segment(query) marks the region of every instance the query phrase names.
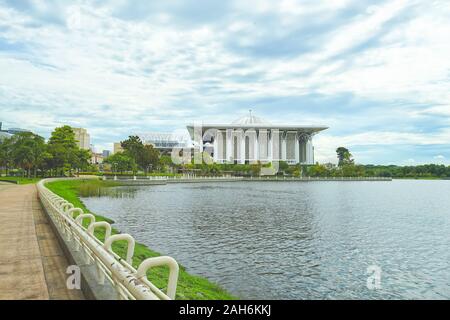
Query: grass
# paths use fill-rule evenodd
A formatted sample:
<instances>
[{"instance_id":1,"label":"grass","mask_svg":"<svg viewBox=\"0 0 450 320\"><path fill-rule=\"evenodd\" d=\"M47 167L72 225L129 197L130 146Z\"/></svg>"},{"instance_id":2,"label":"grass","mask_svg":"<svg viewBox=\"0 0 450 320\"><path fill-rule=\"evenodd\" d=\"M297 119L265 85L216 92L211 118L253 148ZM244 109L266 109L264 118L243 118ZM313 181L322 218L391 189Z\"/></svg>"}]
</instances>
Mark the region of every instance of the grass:
<instances>
[{"instance_id":1,"label":"grass","mask_svg":"<svg viewBox=\"0 0 450 320\"><path fill-rule=\"evenodd\" d=\"M0 177L0 181L12 181L22 185L25 184L33 184L38 182L42 178L33 178L19 177L15 177L10 176L6 177Z\"/></svg>"},{"instance_id":2,"label":"grass","mask_svg":"<svg viewBox=\"0 0 450 320\"><path fill-rule=\"evenodd\" d=\"M427 176L413 176L411 177L393 177L393 179L410 180L445 180L449 179L447 177L443 177Z\"/></svg>"},{"instance_id":3,"label":"grass","mask_svg":"<svg viewBox=\"0 0 450 320\"><path fill-rule=\"evenodd\" d=\"M236 297L232 296L219 286L202 277L190 274L180 264L180 270L177 289L176 299L187 300L225 300L236 299ZM95 190L99 188L109 187L119 185L119 183L110 181L94 180L90 179L88 180L72 180L51 182L46 184L47 188L72 203L75 207L79 207L86 213L91 213L96 217L96 221L106 221L113 223L112 219L95 214L88 210L80 199L80 191ZM169 272L168 268L162 267L157 268L152 268L148 275L150 281L165 292ZM152 250L143 244L137 242L136 245L133 260L133 265L136 269L142 261L150 257L160 256L161 254ZM115 242L112 247L113 251L123 258L126 256L126 242ZM95 236L103 241L104 237L104 229L96 229ZM119 233L118 229L113 228L113 234Z\"/></svg>"}]
</instances>

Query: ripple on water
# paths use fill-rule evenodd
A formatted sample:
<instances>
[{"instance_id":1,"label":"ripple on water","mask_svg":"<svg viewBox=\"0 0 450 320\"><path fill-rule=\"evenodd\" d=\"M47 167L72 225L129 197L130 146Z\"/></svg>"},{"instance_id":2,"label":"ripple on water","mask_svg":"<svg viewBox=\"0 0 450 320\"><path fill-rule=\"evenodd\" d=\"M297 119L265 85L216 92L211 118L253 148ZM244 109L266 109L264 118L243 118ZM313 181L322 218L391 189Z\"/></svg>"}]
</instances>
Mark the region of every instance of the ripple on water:
<instances>
[{"instance_id":1,"label":"ripple on water","mask_svg":"<svg viewBox=\"0 0 450 320\"><path fill-rule=\"evenodd\" d=\"M173 256L191 272L204 276L220 284L234 294L248 299L381 299L450 298L449 238L450 224L450 181L410 181L372 182L244 183L173 184L162 186L136 187L117 187L113 196L83 198L84 203L93 211L115 219L118 229L133 234L137 240L146 244L153 249ZM381 288L374 291L367 288L367 266L378 265L382 268Z\"/></svg>"}]
</instances>

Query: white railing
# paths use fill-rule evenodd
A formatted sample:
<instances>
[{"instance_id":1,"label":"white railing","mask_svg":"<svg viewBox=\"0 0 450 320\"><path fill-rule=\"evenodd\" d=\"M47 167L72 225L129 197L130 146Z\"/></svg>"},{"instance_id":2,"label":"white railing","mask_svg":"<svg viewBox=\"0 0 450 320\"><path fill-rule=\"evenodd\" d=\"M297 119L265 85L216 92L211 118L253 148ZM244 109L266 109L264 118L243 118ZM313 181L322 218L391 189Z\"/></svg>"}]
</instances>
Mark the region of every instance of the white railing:
<instances>
[{"instance_id":1,"label":"white railing","mask_svg":"<svg viewBox=\"0 0 450 320\"><path fill-rule=\"evenodd\" d=\"M291 180L314 181L328 181L332 180L341 181L372 181L390 181L393 179L390 177L311 177L307 176L303 177L287 176L252 176L248 177L227 175L219 176L203 176L187 174L186 175L176 176L152 176L142 177L132 176L125 178L121 179L115 176L111 179L115 180L130 181L130 180L137 181L145 181L145 180L166 182L169 181L177 181L190 180L188 181L196 180L200 181L217 180L254 180ZM106 176L103 176L103 180L107 180Z\"/></svg>"},{"instance_id":2,"label":"white railing","mask_svg":"<svg viewBox=\"0 0 450 320\"><path fill-rule=\"evenodd\" d=\"M121 181L119 180L126 181L131 181L129 180L138 181L147 181L145 180L154 181L160 181L164 182L170 180L177 180L175 181L184 180L240 180L244 178L242 177L229 175L217 176L203 176L187 174L186 175L174 176L144 176L140 177L136 176L128 176L124 178L121 178L117 176L114 176L108 179L106 176L103 176L102 180L108 180Z\"/></svg>"},{"instance_id":3,"label":"white railing","mask_svg":"<svg viewBox=\"0 0 450 320\"><path fill-rule=\"evenodd\" d=\"M390 177L313 177L305 176L307 177L284 176L262 176L252 177L252 176L248 178L251 180L293 180L298 181L296 180L307 181L330 181L332 180L341 181L390 181L393 179Z\"/></svg>"},{"instance_id":4,"label":"white railing","mask_svg":"<svg viewBox=\"0 0 450 320\"><path fill-rule=\"evenodd\" d=\"M96 222L93 214L85 214L82 209L78 208L45 187L45 183L61 179L43 179L37 185L40 199L48 214L68 246L83 255L85 264L96 266L96 280L99 285L104 285L106 279L112 284L118 299L131 300L170 300L175 298L179 269L178 263L173 258L166 256L155 257L144 260L136 270L132 265L132 259L134 252L135 240L131 235L125 234L111 235L111 226L108 222L102 221ZM164 265L169 267L169 276L166 294L147 279L147 272L150 268ZM127 241L128 245L126 259L123 259L112 250L112 244L117 241ZM94 236L95 228L105 228L105 239L104 243ZM83 220L90 220L87 229L83 225Z\"/></svg>"}]
</instances>

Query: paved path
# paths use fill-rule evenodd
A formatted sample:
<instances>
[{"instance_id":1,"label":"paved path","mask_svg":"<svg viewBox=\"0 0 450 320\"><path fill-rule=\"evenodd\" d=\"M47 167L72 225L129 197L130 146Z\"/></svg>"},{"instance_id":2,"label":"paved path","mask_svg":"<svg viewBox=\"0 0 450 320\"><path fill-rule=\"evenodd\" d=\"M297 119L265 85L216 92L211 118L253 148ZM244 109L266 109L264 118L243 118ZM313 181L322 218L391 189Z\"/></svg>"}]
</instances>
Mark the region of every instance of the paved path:
<instances>
[{"instance_id":1,"label":"paved path","mask_svg":"<svg viewBox=\"0 0 450 320\"><path fill-rule=\"evenodd\" d=\"M22 185L0 184L0 299L84 299L80 290L67 290L66 285L67 274L65 273L68 263L50 226L46 215L43 211L39 202L35 185Z\"/></svg>"}]
</instances>

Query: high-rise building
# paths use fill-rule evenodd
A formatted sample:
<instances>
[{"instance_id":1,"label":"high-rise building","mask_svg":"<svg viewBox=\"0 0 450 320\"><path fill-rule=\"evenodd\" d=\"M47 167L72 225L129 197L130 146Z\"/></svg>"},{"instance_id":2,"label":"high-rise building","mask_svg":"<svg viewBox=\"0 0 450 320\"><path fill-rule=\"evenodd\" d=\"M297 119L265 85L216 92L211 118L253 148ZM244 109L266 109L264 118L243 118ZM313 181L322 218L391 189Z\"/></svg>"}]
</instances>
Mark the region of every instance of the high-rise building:
<instances>
[{"instance_id":1,"label":"high-rise building","mask_svg":"<svg viewBox=\"0 0 450 320\"><path fill-rule=\"evenodd\" d=\"M120 152L123 152L123 148L121 147L121 143L119 142L115 142L113 145L113 154Z\"/></svg>"},{"instance_id":2,"label":"high-rise building","mask_svg":"<svg viewBox=\"0 0 450 320\"><path fill-rule=\"evenodd\" d=\"M110 150L103 150L102 152L103 158L108 158L106 157L110 156L111 153Z\"/></svg>"},{"instance_id":3,"label":"high-rise building","mask_svg":"<svg viewBox=\"0 0 450 320\"><path fill-rule=\"evenodd\" d=\"M81 149L90 150L90 136L85 128L73 128L73 130L75 134L75 139L77 142L78 147Z\"/></svg>"}]
</instances>

